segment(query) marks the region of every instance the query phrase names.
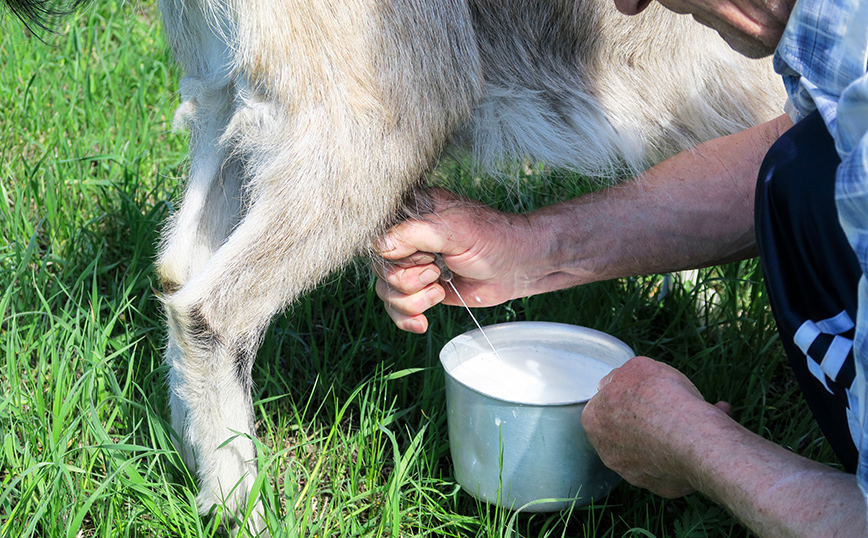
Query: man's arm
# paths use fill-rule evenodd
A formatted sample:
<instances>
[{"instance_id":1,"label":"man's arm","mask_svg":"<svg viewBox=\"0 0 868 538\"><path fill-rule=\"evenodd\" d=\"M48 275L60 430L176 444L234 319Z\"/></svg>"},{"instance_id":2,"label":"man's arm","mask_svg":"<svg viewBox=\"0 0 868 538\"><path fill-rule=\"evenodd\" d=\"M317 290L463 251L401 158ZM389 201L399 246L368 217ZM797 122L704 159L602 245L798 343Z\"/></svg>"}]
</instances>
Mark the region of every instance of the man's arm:
<instances>
[{"instance_id":1,"label":"man's arm","mask_svg":"<svg viewBox=\"0 0 868 538\"><path fill-rule=\"evenodd\" d=\"M754 255L753 204L757 173L768 148L792 124L786 115L743 132L711 141L681 153L628 182L523 215L501 213L442 191L435 192L435 212L422 220L406 221L381 239L381 256L395 263L375 267L381 279L376 289L399 328L421 333L428 327L423 311L444 299L447 304L461 304L437 282L439 272L433 264L433 252L440 252L455 275L455 283L463 297L476 306L496 305L506 300L621 276L663 272L706 266Z\"/></svg>"},{"instance_id":2,"label":"man's arm","mask_svg":"<svg viewBox=\"0 0 868 538\"><path fill-rule=\"evenodd\" d=\"M583 426L604 463L633 484L667 497L678 497L698 490L725 507L758 535L764 537L866 537L865 500L853 476L801 457L749 431L730 418L724 405L708 404L686 377L671 367L644 357L636 357L601 380L599 393L589 401L582 415Z\"/></svg>"},{"instance_id":3,"label":"man's arm","mask_svg":"<svg viewBox=\"0 0 868 538\"><path fill-rule=\"evenodd\" d=\"M588 281L672 271L714 265L756 255L754 232L754 202L757 173L768 149L792 123L786 115L781 117L738 134L713 140L681 153L651 169L630 182L542 209L530 215L541 229L549 230L550 235L546 243L551 250L541 262L562 271L548 275L552 283L540 282L543 288L557 289Z\"/></svg>"}]
</instances>

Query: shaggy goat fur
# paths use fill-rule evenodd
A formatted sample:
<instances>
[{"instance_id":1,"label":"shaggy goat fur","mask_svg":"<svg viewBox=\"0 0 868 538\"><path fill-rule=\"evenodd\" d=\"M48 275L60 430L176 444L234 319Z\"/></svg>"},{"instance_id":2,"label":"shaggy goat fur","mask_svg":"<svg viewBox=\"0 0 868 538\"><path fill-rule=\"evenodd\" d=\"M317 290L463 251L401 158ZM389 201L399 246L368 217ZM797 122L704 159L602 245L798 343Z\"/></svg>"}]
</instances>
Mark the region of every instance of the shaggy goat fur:
<instances>
[{"instance_id":1,"label":"shaggy goat fur","mask_svg":"<svg viewBox=\"0 0 868 538\"><path fill-rule=\"evenodd\" d=\"M186 75L180 84L182 103L176 116L190 127L190 166L184 198L164 237L158 264L168 325L167 351L172 421L185 462L198 473L201 488L198 501L204 514L217 502L238 513L244 509L256 472L250 374L260 339L272 317L352 257L368 254L371 241L389 225L447 147L468 148L481 165L494 169L506 160L529 159L611 180L625 170L635 172L701 141L740 130L781 112L783 99L767 62L748 61L730 50L715 33L686 18L653 6L637 17L623 17L609 0L160 0L164 26L177 59ZM247 527L255 534L265 529L260 503Z\"/></svg>"}]
</instances>

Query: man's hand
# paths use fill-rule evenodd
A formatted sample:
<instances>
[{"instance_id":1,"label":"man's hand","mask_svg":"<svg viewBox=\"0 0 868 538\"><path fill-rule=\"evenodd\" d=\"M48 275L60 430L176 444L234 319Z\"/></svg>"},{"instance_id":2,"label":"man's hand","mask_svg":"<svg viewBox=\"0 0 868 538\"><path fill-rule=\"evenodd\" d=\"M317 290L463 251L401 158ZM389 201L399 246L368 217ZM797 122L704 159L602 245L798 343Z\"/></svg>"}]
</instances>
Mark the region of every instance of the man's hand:
<instances>
[{"instance_id":1,"label":"man's hand","mask_svg":"<svg viewBox=\"0 0 868 538\"><path fill-rule=\"evenodd\" d=\"M696 488L686 462L690 458L691 444L697 424L710 420L728 420L729 405L724 403L713 406L708 404L693 384L680 372L669 366L645 357L635 357L620 368L614 370L600 381L600 390L588 403L582 414L582 423L592 444L605 464L632 484L669 498L679 497L693 492Z\"/></svg>"},{"instance_id":2,"label":"man's hand","mask_svg":"<svg viewBox=\"0 0 868 538\"><path fill-rule=\"evenodd\" d=\"M434 253L440 253L453 274L453 283L469 305L477 307L494 305L529 293L526 282L534 279L532 272L535 246L539 243L530 239L534 235L529 222L524 216L498 212L480 203L461 197L442 189L432 189L430 193L435 211L418 219L405 221L379 239L379 254L387 263L374 262L374 269L379 278L376 290L399 329L420 333L427 331L428 322L423 312L440 302L458 306L462 303L449 286L445 286L439 281L440 271L434 263Z\"/></svg>"}]
</instances>

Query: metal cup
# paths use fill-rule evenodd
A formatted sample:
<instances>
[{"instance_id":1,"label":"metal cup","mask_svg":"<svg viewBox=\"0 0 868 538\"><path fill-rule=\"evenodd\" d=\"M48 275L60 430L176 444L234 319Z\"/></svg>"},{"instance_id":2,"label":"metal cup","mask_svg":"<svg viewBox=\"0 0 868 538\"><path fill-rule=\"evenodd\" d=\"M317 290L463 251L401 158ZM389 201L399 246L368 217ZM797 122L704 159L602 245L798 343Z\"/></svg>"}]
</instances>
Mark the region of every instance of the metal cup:
<instances>
[{"instance_id":1,"label":"metal cup","mask_svg":"<svg viewBox=\"0 0 868 538\"><path fill-rule=\"evenodd\" d=\"M531 512L549 512L602 499L620 482L620 477L604 466L590 444L582 427L580 417L588 398L551 404L526 403L493 397L463 383L450 375L458 366L482 353L489 353L491 348L479 329L455 337L441 349L440 358L446 373L448 432L456 479L463 489L478 499L510 509ZM493 346L500 352L516 347L541 350L533 359L538 362L546 360L546 350L566 351L601 361L613 368L620 366L634 356L632 349L618 339L593 329L549 322L516 322L485 327L484 331Z\"/></svg>"}]
</instances>

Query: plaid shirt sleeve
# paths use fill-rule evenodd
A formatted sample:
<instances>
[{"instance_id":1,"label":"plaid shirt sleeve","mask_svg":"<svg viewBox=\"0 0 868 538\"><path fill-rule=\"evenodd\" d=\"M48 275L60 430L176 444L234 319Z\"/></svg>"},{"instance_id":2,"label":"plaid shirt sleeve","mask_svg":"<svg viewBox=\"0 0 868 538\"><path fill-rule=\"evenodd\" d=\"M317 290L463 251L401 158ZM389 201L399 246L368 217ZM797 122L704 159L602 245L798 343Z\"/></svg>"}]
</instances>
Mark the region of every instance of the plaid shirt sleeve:
<instances>
[{"instance_id":1,"label":"plaid shirt sleeve","mask_svg":"<svg viewBox=\"0 0 868 538\"><path fill-rule=\"evenodd\" d=\"M865 276L868 272L868 72L868 0L798 0L774 57L775 70L783 77L794 113L792 119L797 120L818 109L833 137L842 161L836 176L836 203L842 227L858 258L863 274L860 280L854 349L856 378L851 388L849 418L851 433L859 453L857 480L868 505L868 283Z\"/></svg>"}]
</instances>

